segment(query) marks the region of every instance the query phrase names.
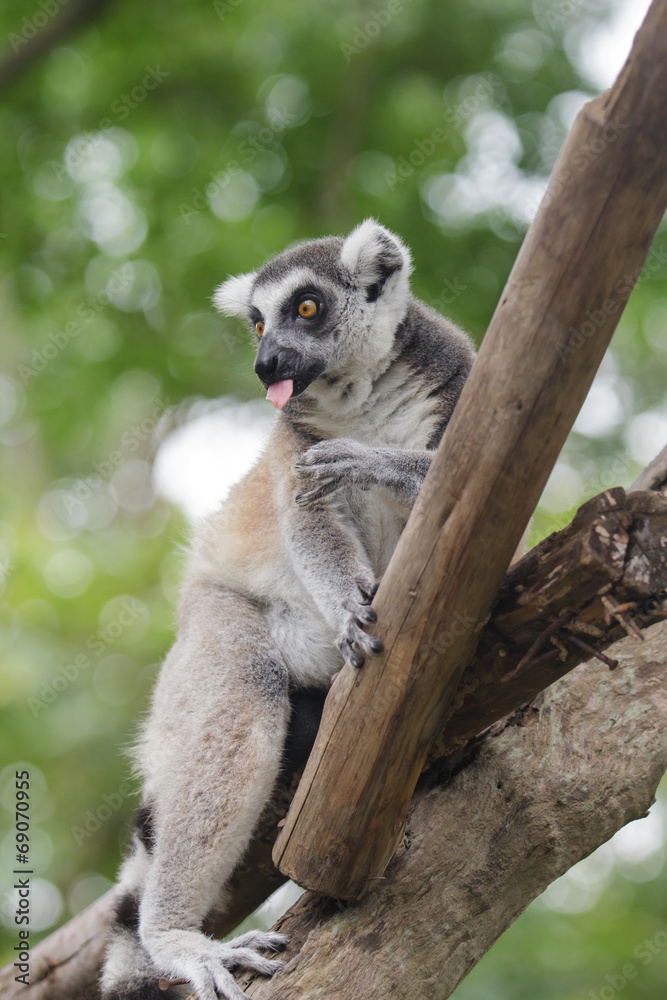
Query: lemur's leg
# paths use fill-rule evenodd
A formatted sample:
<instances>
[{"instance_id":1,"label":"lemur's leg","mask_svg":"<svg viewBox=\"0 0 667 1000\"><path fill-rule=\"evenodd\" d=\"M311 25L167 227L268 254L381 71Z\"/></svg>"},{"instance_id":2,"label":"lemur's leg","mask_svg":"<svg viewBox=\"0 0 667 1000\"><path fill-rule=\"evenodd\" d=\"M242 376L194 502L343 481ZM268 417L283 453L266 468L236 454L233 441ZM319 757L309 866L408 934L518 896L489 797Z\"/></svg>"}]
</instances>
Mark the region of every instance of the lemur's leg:
<instances>
[{"instance_id":1,"label":"lemur's leg","mask_svg":"<svg viewBox=\"0 0 667 1000\"><path fill-rule=\"evenodd\" d=\"M149 857L150 845L141 833L142 825L138 819L144 812L143 806L138 812L133 842L119 874L113 921L110 925L101 983L103 1000L124 1000L127 996L131 1000L140 997L144 1000L164 1000L165 994L158 991L159 974L138 937L139 900L150 862Z\"/></svg>"},{"instance_id":2,"label":"lemur's leg","mask_svg":"<svg viewBox=\"0 0 667 1000\"><path fill-rule=\"evenodd\" d=\"M224 888L247 847L261 812L270 797L280 766L289 711L286 669L275 651L263 615L246 600L209 585L195 585L188 592L179 637L161 671L150 716L137 755L146 780L144 798L151 811L152 838L139 891L138 937L159 976L187 979L199 1000L216 1000L217 992L228 1000L242 1000L244 995L228 970L240 965L270 975L282 965L259 954L255 948L277 950L284 941L279 934L254 932L223 944L205 936L201 930L207 914L224 904ZM139 982L132 969L115 968L112 980L110 954L104 979L107 996L140 999L148 996L145 968Z\"/></svg>"},{"instance_id":3,"label":"lemur's leg","mask_svg":"<svg viewBox=\"0 0 667 1000\"><path fill-rule=\"evenodd\" d=\"M388 491L392 496L408 513L412 507L420 490L431 463L434 453L430 451L413 451L369 446L351 439L331 439L318 442L301 455L296 465L296 470L303 482L302 492L296 497L296 502L305 507L348 485L354 485L364 488L376 486Z\"/></svg>"},{"instance_id":4,"label":"lemur's leg","mask_svg":"<svg viewBox=\"0 0 667 1000\"><path fill-rule=\"evenodd\" d=\"M364 654L383 650L381 640L365 631L363 626L377 622L377 615L370 605L377 589L377 582L368 557L358 536L345 522L345 517L332 506L326 505L298 507L294 501L302 486L295 475L292 487L292 494L284 509L290 513L284 519L285 546L291 557L294 568L325 619L338 633L336 644L346 659L359 668L364 662Z\"/></svg>"}]
</instances>

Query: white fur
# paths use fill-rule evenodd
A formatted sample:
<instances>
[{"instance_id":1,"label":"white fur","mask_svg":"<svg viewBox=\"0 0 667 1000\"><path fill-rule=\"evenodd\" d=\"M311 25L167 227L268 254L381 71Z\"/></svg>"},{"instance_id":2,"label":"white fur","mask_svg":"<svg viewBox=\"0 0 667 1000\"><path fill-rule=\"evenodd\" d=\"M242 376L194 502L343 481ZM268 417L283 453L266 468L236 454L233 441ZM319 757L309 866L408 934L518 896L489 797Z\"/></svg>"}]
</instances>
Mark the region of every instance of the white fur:
<instances>
[{"instance_id":1,"label":"white fur","mask_svg":"<svg viewBox=\"0 0 667 1000\"><path fill-rule=\"evenodd\" d=\"M330 678L343 664L335 645L336 631L321 615L312 597L277 541L273 561L264 556L254 562L237 554L238 540L227 525L224 508L201 526L201 533L206 532L208 543L204 546L195 546L190 561L190 570L216 582L221 587L238 592L261 596L266 602L266 615L272 637L294 682L300 685L327 685ZM284 595L290 595L288 608Z\"/></svg>"},{"instance_id":2,"label":"white fur","mask_svg":"<svg viewBox=\"0 0 667 1000\"><path fill-rule=\"evenodd\" d=\"M305 268L295 270L286 278L262 285L255 289L251 303L261 313L265 323L265 336L270 333L273 321L277 316L280 308L286 300L300 288L315 282L326 287L329 283L319 278L315 278L311 271Z\"/></svg>"},{"instance_id":3,"label":"white fur","mask_svg":"<svg viewBox=\"0 0 667 1000\"><path fill-rule=\"evenodd\" d=\"M398 236L388 230L373 219L366 219L345 240L341 253L341 262L349 271L355 286L361 290L369 288L381 277L381 262L387 255L386 242L390 242L395 251L395 261L401 265L385 282L379 297L375 302L364 302L360 309L361 315L355 318L354 326L358 332L361 323L372 324L373 336L374 362L386 359L393 342L396 329L405 316L410 298L409 278L412 268L410 253Z\"/></svg>"},{"instance_id":4,"label":"white fur","mask_svg":"<svg viewBox=\"0 0 667 1000\"><path fill-rule=\"evenodd\" d=\"M250 306L250 298L252 286L256 276L256 272L250 272L235 277L231 277L220 285L214 292L212 299L217 310L225 315L247 317Z\"/></svg>"},{"instance_id":5,"label":"white fur","mask_svg":"<svg viewBox=\"0 0 667 1000\"><path fill-rule=\"evenodd\" d=\"M353 230L344 243L341 253L341 262L350 272L358 288L370 285L376 280L378 273L377 258L383 251L383 244L378 237L383 236L395 245L397 254L402 260L401 274L406 282L412 269L410 252L397 235L392 233L372 218L368 218Z\"/></svg>"},{"instance_id":6,"label":"white fur","mask_svg":"<svg viewBox=\"0 0 667 1000\"><path fill-rule=\"evenodd\" d=\"M330 387L318 379L318 401L321 405L316 415L311 418L311 424L325 437L351 437L366 444L411 449L424 449L431 439L438 423L438 401L429 396L427 388L416 383L406 364L396 362L376 382L364 381L361 371L357 391L347 400L340 399L340 386Z\"/></svg>"}]
</instances>

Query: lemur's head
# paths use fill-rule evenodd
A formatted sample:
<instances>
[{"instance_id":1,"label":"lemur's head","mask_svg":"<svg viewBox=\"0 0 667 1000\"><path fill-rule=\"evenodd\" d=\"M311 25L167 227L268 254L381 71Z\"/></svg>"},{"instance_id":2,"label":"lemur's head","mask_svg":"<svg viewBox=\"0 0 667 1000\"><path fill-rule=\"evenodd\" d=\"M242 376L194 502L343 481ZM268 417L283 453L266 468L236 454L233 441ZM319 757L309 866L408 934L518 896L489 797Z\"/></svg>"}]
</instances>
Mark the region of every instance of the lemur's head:
<instances>
[{"instance_id":1,"label":"lemur's head","mask_svg":"<svg viewBox=\"0 0 667 1000\"><path fill-rule=\"evenodd\" d=\"M305 393L316 396L359 372L371 376L385 365L391 353L396 331L405 316L409 299L410 253L399 238L370 218L357 227L346 239L331 237L305 242L285 251L262 266L258 271L230 278L217 289L212 300L222 313L244 317L254 327L258 348L254 369L275 405L281 408L291 397Z\"/></svg>"}]
</instances>

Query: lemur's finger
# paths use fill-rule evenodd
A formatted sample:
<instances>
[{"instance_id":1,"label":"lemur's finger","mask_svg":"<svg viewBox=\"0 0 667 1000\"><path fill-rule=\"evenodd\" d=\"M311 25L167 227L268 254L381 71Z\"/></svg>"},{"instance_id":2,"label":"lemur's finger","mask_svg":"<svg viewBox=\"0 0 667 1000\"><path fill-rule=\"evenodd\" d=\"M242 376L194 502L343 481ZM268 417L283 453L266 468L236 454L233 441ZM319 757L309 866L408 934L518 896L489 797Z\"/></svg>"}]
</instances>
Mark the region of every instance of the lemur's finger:
<instances>
[{"instance_id":1,"label":"lemur's finger","mask_svg":"<svg viewBox=\"0 0 667 1000\"><path fill-rule=\"evenodd\" d=\"M379 580L369 584L367 581L360 577L357 577L355 581L360 592L364 598L364 603L371 603L377 592L379 585ZM372 621L377 621L376 617L372 619ZM373 613L375 615L374 610Z\"/></svg>"},{"instance_id":2,"label":"lemur's finger","mask_svg":"<svg viewBox=\"0 0 667 1000\"><path fill-rule=\"evenodd\" d=\"M214 977L215 988L219 996L225 1000L249 1000L248 995L240 989L231 973L226 968L221 968L215 972ZM198 989L194 995L198 1000L205 995ZM209 997L207 992L206 997Z\"/></svg>"},{"instance_id":3,"label":"lemur's finger","mask_svg":"<svg viewBox=\"0 0 667 1000\"><path fill-rule=\"evenodd\" d=\"M307 466L299 464L295 465L295 470L301 478L310 479L319 479L332 477L337 474L335 469L332 467L333 463L322 463Z\"/></svg>"},{"instance_id":4,"label":"lemur's finger","mask_svg":"<svg viewBox=\"0 0 667 1000\"><path fill-rule=\"evenodd\" d=\"M343 448L338 448L335 443L328 441L324 441L312 446L305 452L301 454L297 460L299 464L311 465L324 461L336 463L352 457L347 449Z\"/></svg>"},{"instance_id":5,"label":"lemur's finger","mask_svg":"<svg viewBox=\"0 0 667 1000\"><path fill-rule=\"evenodd\" d=\"M343 656L345 661L350 663L354 667L358 669L364 665L365 659L362 653L354 649L353 640L348 634L336 640L336 644Z\"/></svg>"},{"instance_id":6,"label":"lemur's finger","mask_svg":"<svg viewBox=\"0 0 667 1000\"><path fill-rule=\"evenodd\" d=\"M363 653L378 653L382 651L383 647L382 641L377 637L360 630L359 632L354 638L355 643Z\"/></svg>"},{"instance_id":7,"label":"lemur's finger","mask_svg":"<svg viewBox=\"0 0 667 1000\"><path fill-rule=\"evenodd\" d=\"M217 1000L218 995L228 1000L247 1000L247 995L243 993L231 974L223 967L212 972L204 969L193 983L195 989L192 995L201 1000Z\"/></svg>"},{"instance_id":8,"label":"lemur's finger","mask_svg":"<svg viewBox=\"0 0 667 1000\"><path fill-rule=\"evenodd\" d=\"M349 661L355 668L359 669L364 666L365 660L363 654L351 649L348 656Z\"/></svg>"},{"instance_id":9,"label":"lemur's finger","mask_svg":"<svg viewBox=\"0 0 667 1000\"><path fill-rule=\"evenodd\" d=\"M375 624L377 621L377 615L374 609L368 605L364 605L357 611L357 616L360 621L360 624Z\"/></svg>"},{"instance_id":10,"label":"lemur's finger","mask_svg":"<svg viewBox=\"0 0 667 1000\"><path fill-rule=\"evenodd\" d=\"M364 647L368 652L378 653L382 652L384 648L382 640L379 637L363 632L363 639L356 638L356 641ZM355 620L360 628L362 628L364 623L357 618Z\"/></svg>"},{"instance_id":11,"label":"lemur's finger","mask_svg":"<svg viewBox=\"0 0 667 1000\"><path fill-rule=\"evenodd\" d=\"M275 952L283 950L287 944L287 937L281 933L275 932L265 932L257 930L252 930L232 939L225 943L230 947L239 948L243 947L267 949Z\"/></svg>"},{"instance_id":12,"label":"lemur's finger","mask_svg":"<svg viewBox=\"0 0 667 1000\"><path fill-rule=\"evenodd\" d=\"M368 605L350 600L344 603L345 609L351 612L352 616L357 622L359 626L376 623L377 619L377 615L374 609Z\"/></svg>"},{"instance_id":13,"label":"lemur's finger","mask_svg":"<svg viewBox=\"0 0 667 1000\"><path fill-rule=\"evenodd\" d=\"M358 610L352 612L352 617L343 636L339 640L337 644L344 656L348 657L354 666L361 665L355 662L355 656L364 658L368 654L382 652L383 646L381 639L364 631L363 624L358 615Z\"/></svg>"},{"instance_id":14,"label":"lemur's finger","mask_svg":"<svg viewBox=\"0 0 667 1000\"><path fill-rule=\"evenodd\" d=\"M342 484L332 479L331 481L320 483L313 489L301 494L298 494L295 498L296 503L302 507L306 507L322 499L339 488Z\"/></svg>"}]
</instances>

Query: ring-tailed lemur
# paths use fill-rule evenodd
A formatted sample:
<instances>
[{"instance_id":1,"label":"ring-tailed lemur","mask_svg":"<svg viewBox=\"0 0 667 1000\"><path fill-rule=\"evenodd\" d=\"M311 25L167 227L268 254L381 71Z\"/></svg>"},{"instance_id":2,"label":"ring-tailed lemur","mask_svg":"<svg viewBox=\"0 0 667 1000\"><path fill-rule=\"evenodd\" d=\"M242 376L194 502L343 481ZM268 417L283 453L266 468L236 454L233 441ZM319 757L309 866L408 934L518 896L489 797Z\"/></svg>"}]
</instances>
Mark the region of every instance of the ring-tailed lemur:
<instances>
[{"instance_id":1,"label":"ring-tailed lemur","mask_svg":"<svg viewBox=\"0 0 667 1000\"><path fill-rule=\"evenodd\" d=\"M159 1000L158 977L187 979L199 1000L243 1000L230 968L241 965L271 975L282 965L256 950L276 951L284 942L279 934L251 932L224 944L202 934L205 917L225 902L225 886L246 848L279 773L289 713L289 690L327 686L346 660L359 667L382 643L365 630L377 620L371 602L474 359L470 341L452 323L412 297L409 289L410 255L400 239L369 219L345 238L317 239L288 249L255 272L229 279L217 289L213 301L221 312L244 317L254 328L257 344L255 370L280 412L267 451L200 532L194 544L181 601L178 637L162 668L136 757L145 785L133 848L121 871L118 907L102 979L105 1000Z\"/></svg>"}]
</instances>

